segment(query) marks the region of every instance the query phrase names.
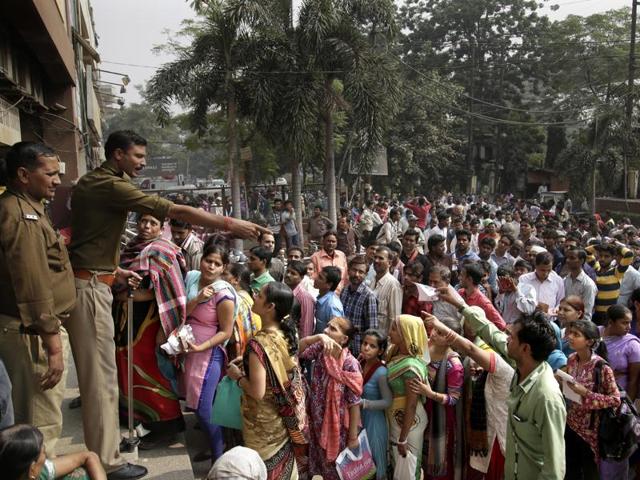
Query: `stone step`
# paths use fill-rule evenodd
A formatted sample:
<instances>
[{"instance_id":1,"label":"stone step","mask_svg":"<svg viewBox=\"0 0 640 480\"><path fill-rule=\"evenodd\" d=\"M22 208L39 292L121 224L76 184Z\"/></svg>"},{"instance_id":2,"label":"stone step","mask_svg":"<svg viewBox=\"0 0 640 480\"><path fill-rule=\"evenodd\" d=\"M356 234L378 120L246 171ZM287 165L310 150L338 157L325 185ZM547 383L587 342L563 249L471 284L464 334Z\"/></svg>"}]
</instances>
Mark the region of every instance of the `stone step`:
<instances>
[{"instance_id":1,"label":"stone step","mask_svg":"<svg viewBox=\"0 0 640 480\"><path fill-rule=\"evenodd\" d=\"M155 480L194 480L194 473L187 447L185 433L180 433L173 442L167 445L162 445L153 450L139 451L136 459L134 454L125 454L125 458L133 463L145 466L150 473L144 479ZM77 379L74 363L70 360L65 397L62 408L64 421L62 435L56 447L56 451L58 455L86 450L86 446L84 445L81 412L80 408L72 410L68 408L70 401L78 396ZM124 438L127 434L127 429L121 429L121 434Z\"/></svg>"}]
</instances>

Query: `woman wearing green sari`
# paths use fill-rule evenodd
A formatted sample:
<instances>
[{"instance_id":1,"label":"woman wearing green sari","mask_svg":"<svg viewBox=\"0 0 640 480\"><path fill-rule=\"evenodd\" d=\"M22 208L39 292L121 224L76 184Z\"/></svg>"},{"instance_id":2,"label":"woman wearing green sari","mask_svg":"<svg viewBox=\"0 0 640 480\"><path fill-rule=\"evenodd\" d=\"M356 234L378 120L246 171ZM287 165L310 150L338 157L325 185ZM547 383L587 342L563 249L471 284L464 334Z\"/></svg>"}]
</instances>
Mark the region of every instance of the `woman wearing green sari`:
<instances>
[{"instance_id":1,"label":"woman wearing green sari","mask_svg":"<svg viewBox=\"0 0 640 480\"><path fill-rule=\"evenodd\" d=\"M420 478L421 462L424 434L428 421L423 402L409 387L411 380L415 378L421 381L427 381L428 370L427 365L423 358L428 341L426 331L422 320L418 317L407 315L400 315L392 322L389 333L389 337L391 344L387 358L388 379L393 397L393 402L387 413L389 425L389 434L393 464L397 462L398 456L406 456L408 451L417 457L416 478Z\"/></svg>"}]
</instances>

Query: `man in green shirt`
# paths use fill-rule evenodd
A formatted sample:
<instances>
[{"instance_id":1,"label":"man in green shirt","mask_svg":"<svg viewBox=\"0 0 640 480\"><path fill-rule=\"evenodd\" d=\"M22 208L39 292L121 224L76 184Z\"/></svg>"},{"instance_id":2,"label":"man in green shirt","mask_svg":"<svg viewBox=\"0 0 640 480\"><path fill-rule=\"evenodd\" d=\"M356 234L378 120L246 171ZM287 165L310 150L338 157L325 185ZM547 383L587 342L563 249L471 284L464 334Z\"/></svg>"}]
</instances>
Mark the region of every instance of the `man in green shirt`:
<instances>
[{"instance_id":1,"label":"man in green shirt","mask_svg":"<svg viewBox=\"0 0 640 480\"><path fill-rule=\"evenodd\" d=\"M440 299L448 302L457 308L462 315L466 332L471 330L505 358L509 358L516 365L516 373L512 380L510 396L508 400L507 439L505 458L505 478L516 480L562 480L565 474L565 448L564 433L566 421L566 410L564 400L558 384L549 365L545 360L555 347L556 341L555 333L542 312L536 312L532 315L522 317L509 326L509 333L500 332L486 317L482 309L468 306L455 297L446 289L439 289Z\"/></svg>"},{"instance_id":2,"label":"man in green shirt","mask_svg":"<svg viewBox=\"0 0 640 480\"><path fill-rule=\"evenodd\" d=\"M267 247L259 246L251 248L248 259L247 266L251 272L250 286L253 294L257 294L265 284L276 281L275 280L268 271L271 260L272 252Z\"/></svg>"}]
</instances>

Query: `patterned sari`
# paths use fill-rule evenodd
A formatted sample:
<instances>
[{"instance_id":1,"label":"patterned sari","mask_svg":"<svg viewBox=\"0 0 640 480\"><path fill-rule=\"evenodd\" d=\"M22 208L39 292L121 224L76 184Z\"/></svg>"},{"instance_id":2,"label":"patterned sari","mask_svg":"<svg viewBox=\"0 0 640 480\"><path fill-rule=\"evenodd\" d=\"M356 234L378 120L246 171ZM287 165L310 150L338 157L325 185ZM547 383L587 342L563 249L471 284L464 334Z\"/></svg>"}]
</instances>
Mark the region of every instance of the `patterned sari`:
<instances>
[{"instance_id":1,"label":"patterned sari","mask_svg":"<svg viewBox=\"0 0 640 480\"><path fill-rule=\"evenodd\" d=\"M257 400L246 394L242 395L243 435L245 446L257 451L267 466L269 480L284 480L306 478L308 437L305 404L305 394L299 367L295 358L290 355L287 340L279 330L265 329L258 332L250 341L244 356L245 371L249 372L249 355L254 352L265 369L267 383L265 395L261 400Z\"/></svg>"},{"instance_id":2,"label":"patterned sari","mask_svg":"<svg viewBox=\"0 0 640 480\"><path fill-rule=\"evenodd\" d=\"M423 322L420 318L409 315L400 315L396 321L401 334L409 352L408 356L400 354L397 346L392 345L389 351L387 367L389 384L393 397L392 405L387 412L387 417L389 424L389 437L391 448L392 458L395 465L398 457L397 444L403 426L407 399L405 381L416 377L423 381L427 381L428 375L428 367L423 357L427 344L427 337ZM417 457L416 479L420 479L424 435L428 422L427 415L423 405L423 399L418 399L413 422L407 437L407 449Z\"/></svg>"},{"instance_id":3,"label":"patterned sari","mask_svg":"<svg viewBox=\"0 0 640 480\"><path fill-rule=\"evenodd\" d=\"M153 289L154 299L150 301L134 302L133 307L133 381L134 415L150 431L162 433L174 433L184 429L184 423L178 399L174 365L171 360L162 353L156 344L156 338L161 328L166 336L184 320L186 311L186 300L183 278L184 261L179 247L161 237L146 241L136 237L126 247L122 254L120 267L145 275L140 288ZM120 416L125 421L127 417L127 329L128 309L127 302L114 301L113 314L115 324L116 358L120 396Z\"/></svg>"}]
</instances>

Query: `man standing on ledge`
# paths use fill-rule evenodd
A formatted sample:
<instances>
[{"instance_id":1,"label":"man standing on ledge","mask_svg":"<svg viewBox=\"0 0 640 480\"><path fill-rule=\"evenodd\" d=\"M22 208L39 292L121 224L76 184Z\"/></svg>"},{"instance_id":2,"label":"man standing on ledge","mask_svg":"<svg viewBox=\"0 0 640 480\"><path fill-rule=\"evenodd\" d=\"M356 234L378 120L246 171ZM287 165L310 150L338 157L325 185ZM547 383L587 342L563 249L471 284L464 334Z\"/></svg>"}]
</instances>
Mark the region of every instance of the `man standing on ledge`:
<instances>
[{"instance_id":1,"label":"man standing on ledge","mask_svg":"<svg viewBox=\"0 0 640 480\"><path fill-rule=\"evenodd\" d=\"M68 329L80 387L85 443L89 449L99 455L110 480L133 479L146 475L146 468L126 463L119 452L120 436L118 413L118 385L115 359L114 326L111 314L112 300L111 286L116 282L137 286L141 278L136 273L119 269L120 241L129 211L151 215L160 219L171 218L192 224L231 232L235 236L243 238L257 237L260 231L269 231L246 221L211 214L186 205L178 205L157 196L146 195L129 181L130 177L137 177L146 165L146 140L134 132L125 130L112 133L105 144L106 162L79 180L72 197L72 224L73 236L70 247L71 263L74 271L77 302L68 322Z\"/></svg>"}]
</instances>

